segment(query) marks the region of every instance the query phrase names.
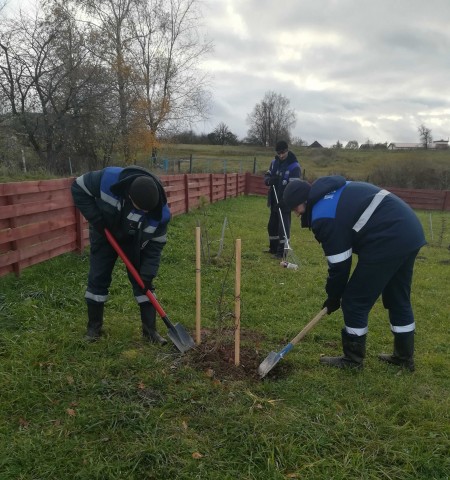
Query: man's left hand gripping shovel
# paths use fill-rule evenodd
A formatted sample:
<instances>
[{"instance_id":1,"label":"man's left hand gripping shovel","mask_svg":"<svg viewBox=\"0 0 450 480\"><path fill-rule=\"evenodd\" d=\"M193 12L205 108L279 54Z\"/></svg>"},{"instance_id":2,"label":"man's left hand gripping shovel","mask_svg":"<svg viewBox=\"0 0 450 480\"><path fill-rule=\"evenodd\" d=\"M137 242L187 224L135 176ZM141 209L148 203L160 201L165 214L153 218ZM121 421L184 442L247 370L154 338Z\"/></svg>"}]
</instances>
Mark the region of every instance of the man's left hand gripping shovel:
<instances>
[{"instance_id":1,"label":"man's left hand gripping shovel","mask_svg":"<svg viewBox=\"0 0 450 480\"><path fill-rule=\"evenodd\" d=\"M146 288L142 279L136 269L127 257L109 230L105 228L104 232L111 245L124 262L127 268L138 284L144 291L144 292L161 317L168 329L168 336L179 351L183 353L187 351L195 346L195 342L183 326L179 324L173 325L165 312L156 299L156 298L150 290Z\"/></svg>"}]
</instances>

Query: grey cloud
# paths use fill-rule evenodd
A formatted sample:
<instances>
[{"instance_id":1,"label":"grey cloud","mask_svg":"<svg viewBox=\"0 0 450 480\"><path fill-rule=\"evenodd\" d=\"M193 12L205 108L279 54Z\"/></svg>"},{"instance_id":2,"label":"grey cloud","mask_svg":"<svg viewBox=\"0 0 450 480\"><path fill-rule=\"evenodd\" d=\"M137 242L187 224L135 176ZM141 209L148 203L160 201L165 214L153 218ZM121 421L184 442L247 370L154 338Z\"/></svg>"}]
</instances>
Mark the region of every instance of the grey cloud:
<instances>
[{"instance_id":1,"label":"grey cloud","mask_svg":"<svg viewBox=\"0 0 450 480\"><path fill-rule=\"evenodd\" d=\"M282 4L265 0L230 1L210 0L205 2L223 22L217 33L209 32L215 43L214 59L226 65L214 73L214 102L211 123L216 124L223 120L241 139L247 133L246 116L269 90L285 95L297 113L297 125L292 133L310 142L317 140L327 144L355 139L361 143L369 138L373 141L418 141L417 127L429 118L440 121L429 125L435 135L450 136L450 89L448 82L450 71L450 2L446 0L432 0L426 3L418 0L377 1L361 0L357 2L348 0L285 0ZM227 9L229 3L245 25L245 31L236 33L233 22L227 24ZM293 40L289 43L292 55L277 56L280 51L286 53L279 43L282 34ZM304 44L305 34L315 34L316 42ZM281 76L280 72L286 72L290 76ZM310 82L315 77L317 86Z\"/></svg>"}]
</instances>

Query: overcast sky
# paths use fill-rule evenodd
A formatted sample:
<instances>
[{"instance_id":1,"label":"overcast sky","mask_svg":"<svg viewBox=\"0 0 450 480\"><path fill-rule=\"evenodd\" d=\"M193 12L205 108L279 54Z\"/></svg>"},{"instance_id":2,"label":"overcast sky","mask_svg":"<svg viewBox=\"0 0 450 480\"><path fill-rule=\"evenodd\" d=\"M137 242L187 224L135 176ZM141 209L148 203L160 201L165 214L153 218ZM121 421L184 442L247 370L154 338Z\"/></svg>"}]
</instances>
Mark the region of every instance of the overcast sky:
<instances>
[{"instance_id":1,"label":"overcast sky","mask_svg":"<svg viewBox=\"0 0 450 480\"><path fill-rule=\"evenodd\" d=\"M374 142L419 142L418 127L422 124L431 129L434 140L450 137L450 0L201 0L205 32L214 45L214 51L201 66L212 74L210 120L196 125L197 132L209 133L222 121L240 138L245 137L248 129L247 116L268 90L286 96L296 113L297 122L292 134L310 143L316 140L325 146L356 140L362 144L368 139ZM30 0L8 0L11 5Z\"/></svg>"},{"instance_id":2,"label":"overcast sky","mask_svg":"<svg viewBox=\"0 0 450 480\"><path fill-rule=\"evenodd\" d=\"M268 90L287 96L296 114L297 122L292 134L310 143L316 140L326 146L355 139L362 144L368 139L374 142L419 142L418 127L422 124L431 129L434 140L450 137L450 0L204 0L205 27L215 46L213 55L203 66L213 74L213 102L210 122L197 128L206 132L222 121L241 138L247 134L247 116Z\"/></svg>"}]
</instances>

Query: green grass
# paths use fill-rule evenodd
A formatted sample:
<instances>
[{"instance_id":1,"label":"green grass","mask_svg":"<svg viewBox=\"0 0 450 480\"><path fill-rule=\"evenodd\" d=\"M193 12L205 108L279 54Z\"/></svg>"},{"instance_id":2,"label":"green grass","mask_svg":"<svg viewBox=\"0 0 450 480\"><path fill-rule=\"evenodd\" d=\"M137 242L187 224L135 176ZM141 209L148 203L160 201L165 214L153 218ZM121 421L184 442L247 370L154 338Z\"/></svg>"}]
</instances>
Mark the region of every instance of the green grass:
<instances>
[{"instance_id":1,"label":"green grass","mask_svg":"<svg viewBox=\"0 0 450 480\"><path fill-rule=\"evenodd\" d=\"M274 480L291 478L312 479L448 479L450 470L450 392L448 285L450 262L450 213L419 212L428 240L416 264L413 293L417 327L417 371L412 374L380 363L375 355L391 350L392 339L386 313L379 301L370 316L367 358L363 372L338 371L318 365L319 354L340 354L341 311L323 319L294 350L274 368L275 375L259 382L252 377L210 377L189 352L182 359L171 345L162 348L141 342L138 311L122 264L117 264L105 315L106 336L93 345L82 342L86 319L84 296L89 254L68 254L25 270L19 279L11 275L0 279L0 476L1 480L74 479L151 479ZM195 334L195 225L202 225L205 259L202 265L202 326L212 332L222 325L232 326L234 302L234 239L242 239L241 324L244 347L256 349L261 362L271 350L279 351L322 308L326 265L320 246L308 230L301 230L295 219L292 228L292 246L301 263L298 272L283 269L265 254L268 212L263 197L241 197L212 205L173 219L156 286L159 300L174 323L180 323ZM224 217L228 221L221 258L216 259ZM254 333L261 335L256 345L250 345Z\"/></svg>"},{"instance_id":2,"label":"green grass","mask_svg":"<svg viewBox=\"0 0 450 480\"><path fill-rule=\"evenodd\" d=\"M449 189L449 173L450 151L413 151L363 150L329 149L311 149L303 147L290 147L300 162L305 178L311 181L320 176L332 174L341 174L351 179L358 180L372 181L372 175L381 171L391 170L401 165L401 172L404 179L406 169L410 175L421 168L426 172L428 168L443 172L446 178L443 186L434 188ZM168 144L162 146L159 152L160 159L169 159L169 170L178 173L178 159L188 159L192 155L193 172L239 172L252 171L256 165L256 173L261 174L267 170L274 156L274 152L272 148L248 146L229 146ZM189 162L181 162L179 171L184 172L188 171Z\"/></svg>"},{"instance_id":3,"label":"green grass","mask_svg":"<svg viewBox=\"0 0 450 480\"><path fill-rule=\"evenodd\" d=\"M450 189L449 167L450 161L450 150L442 151L398 151L376 150L316 149L292 147L292 151L297 155L306 179L312 181L320 176L332 174L341 174L351 179L369 181L373 183L392 186L404 186L405 177L415 180L412 188ZM176 144L163 144L157 153L161 166L153 168L149 161L150 155L142 154L135 160L136 164L153 169L158 175L189 172L189 159L192 155L192 173L242 173L255 170L257 174L263 174L269 167L274 155L272 148L241 145L237 146L198 145ZM15 167L0 165L0 182L31 180L55 177L43 168L36 168L36 161L30 161L26 175L22 170L22 164L18 157ZM73 160L73 175L84 173L85 169L80 163ZM119 159L114 159L113 163L120 166L124 163ZM163 167L166 159L167 172ZM32 157L32 152L26 154Z\"/></svg>"}]
</instances>

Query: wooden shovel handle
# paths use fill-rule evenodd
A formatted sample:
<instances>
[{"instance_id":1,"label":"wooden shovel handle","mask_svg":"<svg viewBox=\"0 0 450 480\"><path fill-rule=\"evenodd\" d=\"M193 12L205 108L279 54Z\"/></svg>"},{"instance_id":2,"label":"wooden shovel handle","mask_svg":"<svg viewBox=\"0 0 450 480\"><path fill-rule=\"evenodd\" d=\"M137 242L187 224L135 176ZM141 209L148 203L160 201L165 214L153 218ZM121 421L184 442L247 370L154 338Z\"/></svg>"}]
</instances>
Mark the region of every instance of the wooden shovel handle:
<instances>
[{"instance_id":1,"label":"wooden shovel handle","mask_svg":"<svg viewBox=\"0 0 450 480\"><path fill-rule=\"evenodd\" d=\"M327 308L325 307L308 323L296 337L291 341L292 345L296 345L312 328L316 325L323 316L327 314Z\"/></svg>"}]
</instances>

